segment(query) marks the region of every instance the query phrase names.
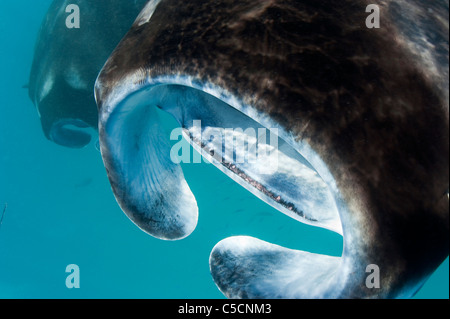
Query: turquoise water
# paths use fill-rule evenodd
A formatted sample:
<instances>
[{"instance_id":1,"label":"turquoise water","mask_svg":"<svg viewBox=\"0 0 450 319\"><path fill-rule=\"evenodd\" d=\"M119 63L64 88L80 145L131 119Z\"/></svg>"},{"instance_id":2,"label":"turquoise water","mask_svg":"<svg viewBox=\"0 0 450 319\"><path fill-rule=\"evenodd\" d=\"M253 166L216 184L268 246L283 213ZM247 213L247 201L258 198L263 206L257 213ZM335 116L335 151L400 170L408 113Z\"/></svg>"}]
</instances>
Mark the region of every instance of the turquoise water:
<instances>
[{"instance_id":1,"label":"turquoise water","mask_svg":"<svg viewBox=\"0 0 450 319\"><path fill-rule=\"evenodd\" d=\"M7 208L0 231L0 298L224 298L211 279L208 261L210 252L216 243L229 236L248 235L291 248L338 256L342 249L342 239L331 232L297 223L257 199L209 164L184 165L185 175L197 199L200 214L197 230L185 240L173 242L160 241L142 232L122 213L113 196L100 155L94 143L81 150L72 150L58 146L46 140L42 132L37 113L22 86L27 83L33 55L33 49L38 28L51 0L34 0L12 1L2 1L0 19L2 48L0 52L2 101L0 105L0 212L6 202ZM449 298L449 264L447 259L414 298ZM68 289L64 283L68 274L64 271L70 263L80 267L80 289Z\"/></svg>"}]
</instances>

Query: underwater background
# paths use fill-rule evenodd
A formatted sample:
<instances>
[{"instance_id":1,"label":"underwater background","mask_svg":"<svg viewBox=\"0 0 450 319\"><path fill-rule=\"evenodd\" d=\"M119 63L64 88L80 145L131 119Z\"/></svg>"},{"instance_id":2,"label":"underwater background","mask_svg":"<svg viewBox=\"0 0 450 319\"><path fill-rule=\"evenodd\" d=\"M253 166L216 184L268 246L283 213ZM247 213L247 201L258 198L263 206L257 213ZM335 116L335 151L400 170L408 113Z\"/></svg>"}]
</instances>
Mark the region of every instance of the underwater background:
<instances>
[{"instance_id":1,"label":"underwater background","mask_svg":"<svg viewBox=\"0 0 450 319\"><path fill-rule=\"evenodd\" d=\"M251 194L210 164L183 165L185 176L199 204L199 222L194 234L183 240L172 242L161 241L146 234L133 224L120 209L114 198L99 151L95 147L96 138L86 147L80 150L64 148L49 141L44 137L36 109L28 97L27 86L38 29L52 0L1 0L0 15L1 70L0 139L0 213L7 207L0 228L0 298L132 298L177 299L224 298L213 282L209 269L209 256L212 249L221 239L237 235L247 235L290 248L340 257L343 242L340 236L329 231L301 224L280 213ZM449 261L448 257L414 298L449 298ZM80 267L80 289L67 289L65 282L67 277L66 266L74 263Z\"/></svg>"}]
</instances>

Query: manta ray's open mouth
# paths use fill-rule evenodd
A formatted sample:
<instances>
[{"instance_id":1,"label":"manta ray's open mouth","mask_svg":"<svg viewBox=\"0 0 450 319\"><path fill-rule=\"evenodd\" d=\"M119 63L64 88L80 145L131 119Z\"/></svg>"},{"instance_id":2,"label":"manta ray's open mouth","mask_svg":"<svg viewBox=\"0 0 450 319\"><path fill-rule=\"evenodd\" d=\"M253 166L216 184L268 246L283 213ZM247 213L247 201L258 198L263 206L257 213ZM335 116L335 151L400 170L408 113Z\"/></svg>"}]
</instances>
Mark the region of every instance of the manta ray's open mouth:
<instances>
[{"instance_id":1,"label":"manta ray's open mouth","mask_svg":"<svg viewBox=\"0 0 450 319\"><path fill-rule=\"evenodd\" d=\"M90 143L92 135L95 133L91 127L82 120L74 119L60 119L50 127L49 138L57 144L73 148L81 148L85 146Z\"/></svg>"},{"instance_id":2,"label":"manta ray's open mouth","mask_svg":"<svg viewBox=\"0 0 450 319\"><path fill-rule=\"evenodd\" d=\"M180 203L180 210L175 216L184 216L187 206L192 211L196 209L195 201L185 183L183 175L177 164L181 159L176 158L174 153L182 153L182 149L170 146L169 141L163 141L162 127L155 112L155 107L165 110L174 116L183 128L182 134L202 155L235 181L266 202L287 215L302 222L326 228L342 234L339 216L332 192L314 167L298 150L302 148L301 144L290 137L290 144L280 136L288 134L278 128L269 129L256 121L266 122L264 119L253 119L213 95L192 87L173 84L156 84L134 93L122 100L119 107L112 113L105 129L106 135L111 142L107 150L117 163L126 163L120 169L125 175L127 185L133 184L133 193L147 194L157 189L165 190L171 186L165 175L165 171L176 171L177 184L182 185L185 203ZM169 227L155 224L151 221L160 220L159 214L167 214L168 208L161 204L171 191L158 193L157 209L144 209L138 215L147 215L149 210L155 214L149 224L136 220L140 227L152 234L165 239L178 239L187 235L194 229L183 233L180 228L172 233L157 229ZM127 206L131 205L139 211L143 204L127 198ZM185 215L187 224L194 225L194 221ZM308 157L314 155L308 149ZM137 219L146 218L136 215ZM178 225L184 229L185 225Z\"/></svg>"},{"instance_id":3,"label":"manta ray's open mouth","mask_svg":"<svg viewBox=\"0 0 450 319\"><path fill-rule=\"evenodd\" d=\"M182 159L183 148L171 145L163 133L163 127L157 114L157 108L172 114L182 127L180 132L196 150L223 172L255 195L281 212L301 222L325 228L342 234L341 223L332 188L327 184L307 157L319 164L320 170L325 168L318 157L300 141L296 141L279 128L270 126L268 119L260 118L255 113L251 119L247 114L251 109L212 89L203 89L180 84L180 79L173 78L170 83L157 83L147 86L122 98L101 129L102 153L116 197L124 211L141 229L158 238L172 240L184 238L192 232L197 224L198 210L196 201L178 164ZM278 297L299 298L311 295L313 284L316 297L332 297L320 289L322 281L324 288L329 286L335 275L340 258L320 255L286 249L248 237L235 237L223 241L216 246L211 255L211 271L220 289L229 297ZM236 270L242 276L255 279L256 286L247 282L251 289L240 286L236 277Z\"/></svg>"}]
</instances>

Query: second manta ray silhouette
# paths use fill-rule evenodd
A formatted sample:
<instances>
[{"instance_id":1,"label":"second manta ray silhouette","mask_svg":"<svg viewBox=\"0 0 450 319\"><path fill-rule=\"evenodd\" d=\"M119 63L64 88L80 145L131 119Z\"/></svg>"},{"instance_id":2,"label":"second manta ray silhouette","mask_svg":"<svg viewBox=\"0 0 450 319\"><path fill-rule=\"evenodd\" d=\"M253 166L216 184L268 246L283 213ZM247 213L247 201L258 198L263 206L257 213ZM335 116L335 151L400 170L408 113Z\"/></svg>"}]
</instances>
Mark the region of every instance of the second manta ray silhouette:
<instances>
[{"instance_id":1,"label":"second manta ray silhouette","mask_svg":"<svg viewBox=\"0 0 450 319\"><path fill-rule=\"evenodd\" d=\"M99 109L99 130L103 160L115 195L122 209L141 229L158 238L172 240L187 237L196 228L198 211L196 201L183 176L181 168L170 159L170 144L160 136L161 126L155 114L156 107L172 114L184 129L185 137L208 157L208 141L201 138L192 121L202 120L202 134L213 128L266 128L278 130L278 148L270 153L279 159L277 171L266 175L256 164L238 163L217 148L212 162L226 174L272 206L297 220L343 234L344 245L342 257L334 257L288 249L248 237L234 237L223 240L214 247L210 257L210 270L219 289L229 298L403 298L413 296L449 253L449 167L448 42L448 1L380 1L381 29L368 29L365 24L368 1L344 0L301 1L245 0L187 1L163 0L148 2L130 30L106 63L96 82L96 97ZM380 268L380 289L366 287L367 266L373 264Z\"/></svg>"},{"instance_id":2,"label":"second manta ray silhouette","mask_svg":"<svg viewBox=\"0 0 450 319\"><path fill-rule=\"evenodd\" d=\"M47 139L59 145L72 148L81 148L90 143L91 139L90 131L97 130L98 116L93 91L94 84L98 73L115 47L132 24L136 16L145 4L145 0L128 1L120 0L54 0L51 5L41 26L37 39L29 83L29 96L36 107L41 121L42 129ZM70 3L78 6L80 10L80 28L67 28L66 21L69 15L65 9Z\"/></svg>"}]
</instances>

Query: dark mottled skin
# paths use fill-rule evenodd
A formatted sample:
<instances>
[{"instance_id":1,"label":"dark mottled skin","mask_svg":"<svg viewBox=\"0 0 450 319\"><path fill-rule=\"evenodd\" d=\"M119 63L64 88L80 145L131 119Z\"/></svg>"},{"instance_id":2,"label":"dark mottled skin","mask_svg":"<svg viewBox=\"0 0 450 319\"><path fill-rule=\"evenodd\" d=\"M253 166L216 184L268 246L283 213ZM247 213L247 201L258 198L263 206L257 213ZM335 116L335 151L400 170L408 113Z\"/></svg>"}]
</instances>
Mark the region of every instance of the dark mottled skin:
<instances>
[{"instance_id":1,"label":"dark mottled skin","mask_svg":"<svg viewBox=\"0 0 450 319\"><path fill-rule=\"evenodd\" d=\"M67 118L82 120L90 127L97 129L98 114L93 91L95 81L99 72L109 56L133 22L136 16L146 1L100 0L91 1L81 0L70 1L70 4L77 4L80 9L80 29L70 29L66 27L66 19L70 13L65 13L66 0L54 0L51 5L41 26L37 39L29 84L29 96L40 112L42 128L46 137L50 139L49 133L52 125L59 120ZM71 65L78 71L81 80L86 84L85 88L76 89L70 86L65 79ZM41 101L37 101L48 75L53 70L55 77L55 83L50 93Z\"/></svg>"},{"instance_id":2,"label":"dark mottled skin","mask_svg":"<svg viewBox=\"0 0 450 319\"><path fill-rule=\"evenodd\" d=\"M449 132L448 103L439 83L434 83L428 71L398 38L399 31L387 10L389 3L381 7L382 29L369 29L365 27L367 1L343 0L262 1L254 0L186 1L162 0L148 24L134 25L110 59L100 75L97 93L100 112L107 97L126 74L141 72L142 78L173 74L192 75L200 81L210 82L225 89L260 111L269 115L299 139L309 143L325 162L336 180L350 213L340 217L347 227L358 227L363 235L349 242L344 233L344 254L379 265L382 273L382 287L390 288L378 292L364 288L365 266L355 264L351 274L362 283L343 292L342 297L378 296L395 298L410 286L418 285L437 268L449 254L449 210L447 192L449 185ZM434 31L440 46L448 54L448 29ZM347 252L349 245L357 245L358 252Z\"/></svg>"}]
</instances>

